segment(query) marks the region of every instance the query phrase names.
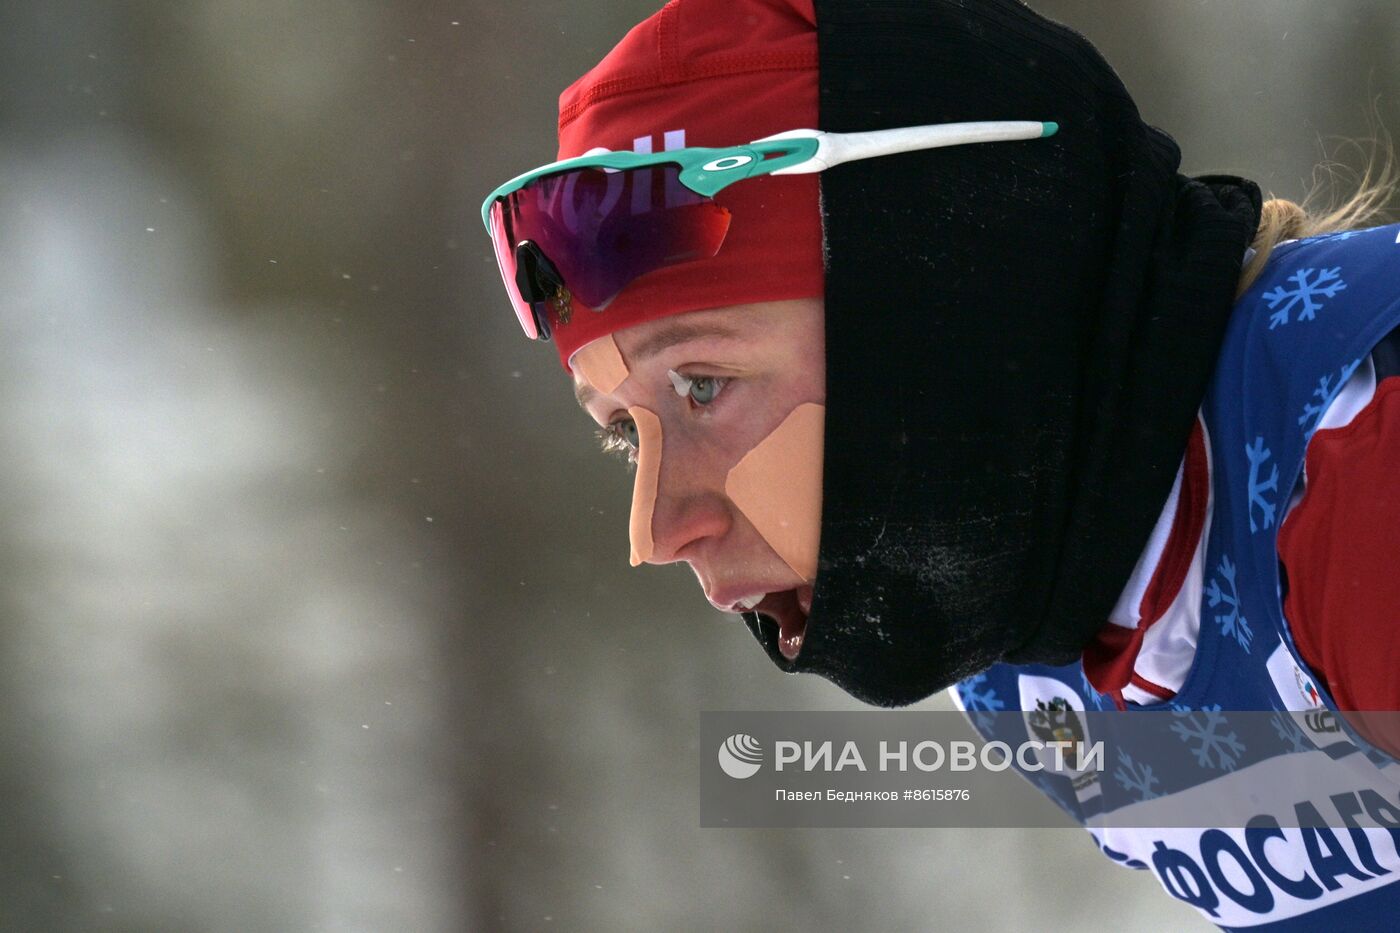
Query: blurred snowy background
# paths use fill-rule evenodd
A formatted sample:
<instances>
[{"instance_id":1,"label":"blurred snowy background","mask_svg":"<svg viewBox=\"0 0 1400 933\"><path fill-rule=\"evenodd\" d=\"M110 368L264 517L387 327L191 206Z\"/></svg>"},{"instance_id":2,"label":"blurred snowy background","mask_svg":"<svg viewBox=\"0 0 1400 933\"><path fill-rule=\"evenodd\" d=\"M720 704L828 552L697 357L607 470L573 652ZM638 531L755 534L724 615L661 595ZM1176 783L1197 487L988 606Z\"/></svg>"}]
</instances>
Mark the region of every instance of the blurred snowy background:
<instances>
[{"instance_id":1,"label":"blurred snowy background","mask_svg":"<svg viewBox=\"0 0 1400 933\"><path fill-rule=\"evenodd\" d=\"M684 568L630 572L626 560L627 473L600 455L550 352L519 338L478 223L479 200L499 181L552 157L555 96L660 0L545 0L55 2L8 0L0 7L0 630L0 930L381 931L684 929L1049 930L1206 929L1148 875L1111 867L1079 831L700 831L693 744L701 709L852 708L824 681L779 677L737 623L710 610ZM1241 172L1283 196L1303 195L1324 134L1364 134L1372 95L1393 125L1400 102L1400 21L1392 1L1033 0L1032 6L1085 32L1119 68L1147 117L1179 138L1189 172Z\"/></svg>"}]
</instances>

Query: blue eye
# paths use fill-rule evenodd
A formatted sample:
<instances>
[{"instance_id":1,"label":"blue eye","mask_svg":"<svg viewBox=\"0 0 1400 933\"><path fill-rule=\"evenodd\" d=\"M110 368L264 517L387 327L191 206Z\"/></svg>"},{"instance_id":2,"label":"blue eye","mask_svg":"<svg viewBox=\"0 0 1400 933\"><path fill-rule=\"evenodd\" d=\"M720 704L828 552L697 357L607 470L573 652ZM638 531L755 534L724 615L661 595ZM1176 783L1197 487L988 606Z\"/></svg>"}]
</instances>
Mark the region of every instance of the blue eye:
<instances>
[{"instance_id":1,"label":"blue eye","mask_svg":"<svg viewBox=\"0 0 1400 933\"><path fill-rule=\"evenodd\" d=\"M730 380L726 377L694 376L686 375L671 369L666 372L672 386L678 395L687 400L693 407L710 405Z\"/></svg>"},{"instance_id":2,"label":"blue eye","mask_svg":"<svg viewBox=\"0 0 1400 933\"><path fill-rule=\"evenodd\" d=\"M635 421L629 418L614 422L614 427L619 437L635 450L639 448L640 441L638 428Z\"/></svg>"},{"instance_id":3,"label":"blue eye","mask_svg":"<svg viewBox=\"0 0 1400 933\"><path fill-rule=\"evenodd\" d=\"M718 380L710 377L696 377L691 379L688 394L691 400L701 405L709 404L717 395L720 389L720 384Z\"/></svg>"}]
</instances>

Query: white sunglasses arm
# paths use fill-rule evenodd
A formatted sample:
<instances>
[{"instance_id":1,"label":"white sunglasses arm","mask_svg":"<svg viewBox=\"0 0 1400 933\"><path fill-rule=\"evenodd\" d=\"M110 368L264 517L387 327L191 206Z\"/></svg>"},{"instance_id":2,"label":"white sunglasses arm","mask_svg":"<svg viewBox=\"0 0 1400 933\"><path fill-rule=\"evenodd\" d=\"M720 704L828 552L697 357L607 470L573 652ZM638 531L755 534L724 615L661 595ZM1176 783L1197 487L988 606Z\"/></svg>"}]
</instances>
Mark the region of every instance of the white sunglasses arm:
<instances>
[{"instance_id":1,"label":"white sunglasses arm","mask_svg":"<svg viewBox=\"0 0 1400 933\"><path fill-rule=\"evenodd\" d=\"M815 155L802 163L775 170L770 174L797 174L818 172L849 161L938 147L975 143L1026 140L1053 135L1058 128L1056 124L1033 121L987 121L978 122L932 125L853 133L830 133L812 130L793 130L767 137L757 142L797 138L809 138L818 140L818 149Z\"/></svg>"}]
</instances>

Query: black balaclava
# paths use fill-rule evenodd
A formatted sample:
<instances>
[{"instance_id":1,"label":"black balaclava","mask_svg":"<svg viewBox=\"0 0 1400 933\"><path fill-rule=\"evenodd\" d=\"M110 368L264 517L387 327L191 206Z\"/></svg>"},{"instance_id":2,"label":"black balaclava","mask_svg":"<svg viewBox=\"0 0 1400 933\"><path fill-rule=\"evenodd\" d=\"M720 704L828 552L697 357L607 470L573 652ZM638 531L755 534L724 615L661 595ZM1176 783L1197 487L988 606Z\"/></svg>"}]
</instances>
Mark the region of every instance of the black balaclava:
<instances>
[{"instance_id":1,"label":"black balaclava","mask_svg":"<svg viewBox=\"0 0 1400 933\"><path fill-rule=\"evenodd\" d=\"M999 661L1061 664L1075 660L1115 604L1167 499L1224 332L1246 248L1256 229L1261 199L1256 184L1233 176L1183 177L1175 141L1143 122L1118 77L1085 38L1012 0L817 0L821 129L839 132L981 120L1057 120L1062 129L1049 139L939 149L846 164L821 175L826 239L827 414L819 575L801 654L790 664L777 650L775 624L750 613L745 619L779 668L820 674L861 700L882 706L911 703Z\"/></svg>"}]
</instances>

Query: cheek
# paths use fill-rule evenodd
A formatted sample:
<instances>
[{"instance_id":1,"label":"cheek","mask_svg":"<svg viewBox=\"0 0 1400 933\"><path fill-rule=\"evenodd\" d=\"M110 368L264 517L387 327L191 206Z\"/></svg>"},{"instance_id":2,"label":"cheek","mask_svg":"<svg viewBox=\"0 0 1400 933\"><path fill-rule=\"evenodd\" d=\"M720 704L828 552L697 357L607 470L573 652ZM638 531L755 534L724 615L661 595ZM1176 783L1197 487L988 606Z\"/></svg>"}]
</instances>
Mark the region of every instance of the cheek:
<instances>
[{"instance_id":1,"label":"cheek","mask_svg":"<svg viewBox=\"0 0 1400 933\"><path fill-rule=\"evenodd\" d=\"M806 402L799 406L770 434L745 455L728 473L725 484L726 495L786 564L805 581L810 582L816 578L821 510L822 450L824 431L824 406Z\"/></svg>"}]
</instances>

